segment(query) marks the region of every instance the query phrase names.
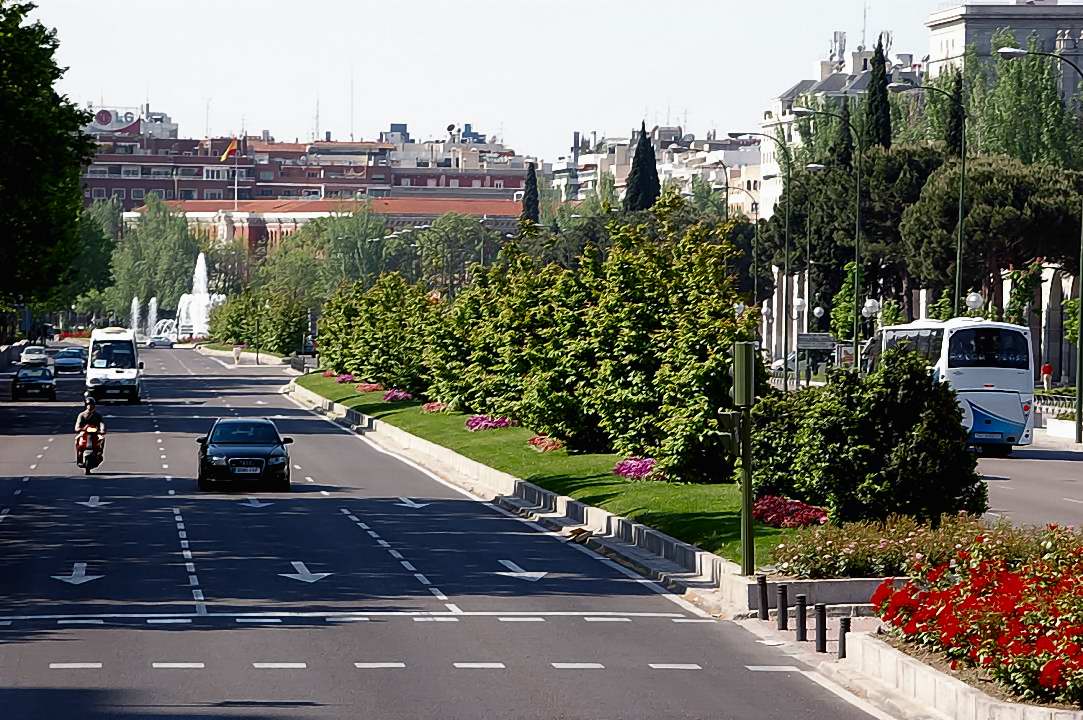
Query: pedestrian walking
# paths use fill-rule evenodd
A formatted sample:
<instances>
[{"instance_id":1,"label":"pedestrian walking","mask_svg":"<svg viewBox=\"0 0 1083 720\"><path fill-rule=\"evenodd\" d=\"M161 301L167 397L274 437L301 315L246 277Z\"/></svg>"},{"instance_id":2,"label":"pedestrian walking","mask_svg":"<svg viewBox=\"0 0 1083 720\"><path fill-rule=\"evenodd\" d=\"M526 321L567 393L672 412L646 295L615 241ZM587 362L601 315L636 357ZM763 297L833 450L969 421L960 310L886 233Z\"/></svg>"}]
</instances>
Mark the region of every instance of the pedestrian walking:
<instances>
[{"instance_id":1,"label":"pedestrian walking","mask_svg":"<svg viewBox=\"0 0 1083 720\"><path fill-rule=\"evenodd\" d=\"M1052 388L1052 384L1053 366L1047 360L1041 367L1041 377L1044 390L1049 392Z\"/></svg>"}]
</instances>

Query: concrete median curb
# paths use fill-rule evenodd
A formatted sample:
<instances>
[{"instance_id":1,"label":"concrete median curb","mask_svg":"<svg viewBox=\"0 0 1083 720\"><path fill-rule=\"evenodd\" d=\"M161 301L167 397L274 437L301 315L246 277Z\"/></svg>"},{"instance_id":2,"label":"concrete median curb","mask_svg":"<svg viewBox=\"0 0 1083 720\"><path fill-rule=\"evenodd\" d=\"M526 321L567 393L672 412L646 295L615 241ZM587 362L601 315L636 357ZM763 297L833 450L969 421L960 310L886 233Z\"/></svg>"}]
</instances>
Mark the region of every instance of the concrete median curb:
<instances>
[{"instance_id":1,"label":"concrete median curb","mask_svg":"<svg viewBox=\"0 0 1083 720\"><path fill-rule=\"evenodd\" d=\"M756 580L740 575L739 565L632 520L558 494L465 457L453 451L334 402L291 381L291 391L298 402L321 411L384 448L399 453L451 483L545 527L587 545L653 579L714 614L735 617L748 616L759 607ZM820 602L833 606L833 614L869 615L868 601L880 578L821 580L779 580L789 586L790 597L803 592L811 605ZM772 608L776 596L773 586L767 595Z\"/></svg>"},{"instance_id":2,"label":"concrete median curb","mask_svg":"<svg viewBox=\"0 0 1083 720\"><path fill-rule=\"evenodd\" d=\"M226 359L233 361L233 355L232 351L226 351L208 348L204 345L195 345L196 352L206 355ZM289 358L284 358L266 353L260 353L260 364L271 366L289 364ZM242 364L254 365L256 356L255 351L242 351L241 356Z\"/></svg>"}]
</instances>

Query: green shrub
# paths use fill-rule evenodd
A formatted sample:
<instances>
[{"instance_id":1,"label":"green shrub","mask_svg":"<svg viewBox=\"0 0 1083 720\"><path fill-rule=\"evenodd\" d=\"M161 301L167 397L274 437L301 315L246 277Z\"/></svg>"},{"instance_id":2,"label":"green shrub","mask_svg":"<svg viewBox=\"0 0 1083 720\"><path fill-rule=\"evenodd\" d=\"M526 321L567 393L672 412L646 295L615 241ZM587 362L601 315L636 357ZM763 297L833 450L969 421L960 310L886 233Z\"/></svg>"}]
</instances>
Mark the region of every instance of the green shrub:
<instances>
[{"instance_id":1,"label":"green shrub","mask_svg":"<svg viewBox=\"0 0 1083 720\"><path fill-rule=\"evenodd\" d=\"M303 336L307 331L307 308L285 296L264 295L254 292L247 292L233 297L212 310L209 327L212 338L225 344L242 344L267 350L282 355L287 355L299 349Z\"/></svg>"},{"instance_id":2,"label":"green shrub","mask_svg":"<svg viewBox=\"0 0 1083 720\"><path fill-rule=\"evenodd\" d=\"M802 529L787 537L777 546L774 553L776 568L781 574L804 578L859 577L894 577L911 575L916 563L935 565L950 561L959 547L971 544L978 535L985 535L987 548L1012 565L1033 554L1038 549L1037 530L1018 528L1004 521L990 528L979 517L963 516L944 516L937 527L902 516L892 516L884 522L854 522L839 526L827 525Z\"/></svg>"},{"instance_id":3,"label":"green shrub","mask_svg":"<svg viewBox=\"0 0 1083 720\"><path fill-rule=\"evenodd\" d=\"M895 513L935 522L945 513L983 513L987 507L986 487L976 472L976 457L968 450L966 433L954 391L945 383L933 383L920 356L897 348L884 354L878 370L864 379L849 371L834 371L825 387L809 390L801 400L767 400L755 411L760 423L754 426L754 464L758 486L812 504L827 507L833 523L866 519L881 520Z\"/></svg>"}]
</instances>

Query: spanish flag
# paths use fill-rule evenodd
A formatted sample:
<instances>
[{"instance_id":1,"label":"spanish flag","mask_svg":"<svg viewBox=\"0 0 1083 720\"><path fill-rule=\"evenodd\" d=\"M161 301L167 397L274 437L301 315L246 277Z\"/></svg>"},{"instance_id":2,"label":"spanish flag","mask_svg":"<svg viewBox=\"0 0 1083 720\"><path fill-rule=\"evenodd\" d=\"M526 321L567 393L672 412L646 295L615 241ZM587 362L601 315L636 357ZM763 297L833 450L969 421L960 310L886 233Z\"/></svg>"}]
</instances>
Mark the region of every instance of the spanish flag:
<instances>
[{"instance_id":1,"label":"spanish flag","mask_svg":"<svg viewBox=\"0 0 1083 720\"><path fill-rule=\"evenodd\" d=\"M238 151L238 143L236 138L233 138L221 156L219 161L223 162L231 157L236 155Z\"/></svg>"}]
</instances>

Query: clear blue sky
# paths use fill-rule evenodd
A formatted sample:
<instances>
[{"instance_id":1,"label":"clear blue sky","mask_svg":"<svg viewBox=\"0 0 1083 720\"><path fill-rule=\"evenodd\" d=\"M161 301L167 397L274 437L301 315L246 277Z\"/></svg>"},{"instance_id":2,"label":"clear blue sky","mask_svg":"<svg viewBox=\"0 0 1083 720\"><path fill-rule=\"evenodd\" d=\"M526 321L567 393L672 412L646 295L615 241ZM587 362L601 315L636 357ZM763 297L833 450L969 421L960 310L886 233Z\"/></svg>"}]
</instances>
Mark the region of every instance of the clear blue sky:
<instances>
[{"instance_id":1,"label":"clear blue sky","mask_svg":"<svg viewBox=\"0 0 1083 720\"><path fill-rule=\"evenodd\" d=\"M644 117L649 124L688 118L688 130L702 137L712 125L722 132L752 128L773 96L800 79L812 76L815 62L828 51L833 30L846 30L850 51L861 42L863 0L381 0L39 0L38 18L58 31L61 63L70 68L61 87L74 101L136 107L149 98L152 108L170 113L186 136L203 137L207 100L212 135L239 132L243 118L249 133L267 129L279 140L310 139L319 97L320 127L339 139L350 137L350 75L354 80L354 135L371 139L391 122L408 122L415 138L437 137L449 123L471 122L482 132L497 133L520 152L554 159L569 147L573 129L623 135ZM943 0L868 0L868 38L891 29L896 50L922 57L929 52L924 20Z\"/></svg>"}]
</instances>

